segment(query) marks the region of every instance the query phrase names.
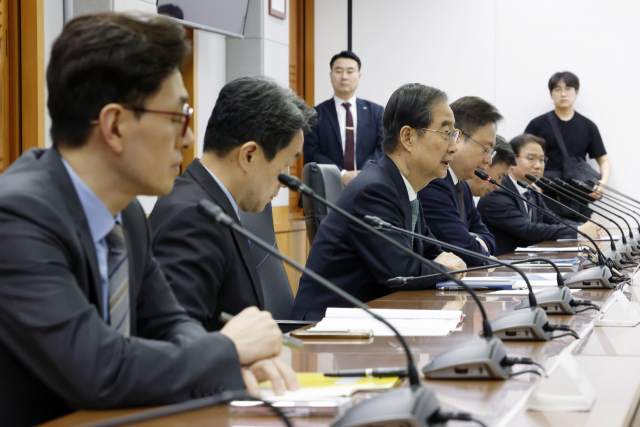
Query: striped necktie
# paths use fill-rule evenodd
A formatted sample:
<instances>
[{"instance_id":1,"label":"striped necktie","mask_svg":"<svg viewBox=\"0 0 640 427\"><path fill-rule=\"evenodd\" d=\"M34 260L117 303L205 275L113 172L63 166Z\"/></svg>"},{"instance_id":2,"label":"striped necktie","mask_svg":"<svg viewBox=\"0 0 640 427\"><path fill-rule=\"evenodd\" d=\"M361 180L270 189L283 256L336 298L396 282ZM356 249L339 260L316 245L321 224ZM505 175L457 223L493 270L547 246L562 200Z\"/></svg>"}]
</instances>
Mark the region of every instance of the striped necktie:
<instances>
[{"instance_id":1,"label":"striped necktie","mask_svg":"<svg viewBox=\"0 0 640 427\"><path fill-rule=\"evenodd\" d=\"M412 222L411 231L414 232L416 231L416 226L418 217L419 209L419 200L416 198L410 202L412 214ZM412 235L412 246L413 248L414 238Z\"/></svg>"},{"instance_id":2,"label":"striped necktie","mask_svg":"<svg viewBox=\"0 0 640 427\"><path fill-rule=\"evenodd\" d=\"M524 195L529 202L532 203L533 203L533 195L530 190L527 190L524 194ZM529 218L533 220L533 210L536 208L534 208L530 205L526 205L527 210L528 212Z\"/></svg>"},{"instance_id":3,"label":"striped necktie","mask_svg":"<svg viewBox=\"0 0 640 427\"><path fill-rule=\"evenodd\" d=\"M130 336L130 306L129 283L129 272L127 250L126 243L122 227L117 223L106 238L108 249L108 269L109 291L109 317L111 327L126 337Z\"/></svg>"}]
</instances>

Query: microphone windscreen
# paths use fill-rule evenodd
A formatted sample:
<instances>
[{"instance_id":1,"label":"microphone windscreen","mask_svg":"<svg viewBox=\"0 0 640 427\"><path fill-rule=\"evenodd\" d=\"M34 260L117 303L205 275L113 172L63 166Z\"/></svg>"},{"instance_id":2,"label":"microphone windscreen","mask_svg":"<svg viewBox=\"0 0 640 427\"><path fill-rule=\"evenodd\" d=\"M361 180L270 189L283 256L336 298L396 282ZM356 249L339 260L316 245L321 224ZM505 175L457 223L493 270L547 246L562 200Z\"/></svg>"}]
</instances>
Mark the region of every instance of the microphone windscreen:
<instances>
[{"instance_id":1,"label":"microphone windscreen","mask_svg":"<svg viewBox=\"0 0 640 427\"><path fill-rule=\"evenodd\" d=\"M534 176L530 174L526 174L525 177L531 181L536 182L537 182L537 178Z\"/></svg>"},{"instance_id":2,"label":"microphone windscreen","mask_svg":"<svg viewBox=\"0 0 640 427\"><path fill-rule=\"evenodd\" d=\"M588 179L590 180L587 180L587 184L592 187L594 187L596 184L598 182L592 179Z\"/></svg>"},{"instance_id":3,"label":"microphone windscreen","mask_svg":"<svg viewBox=\"0 0 640 427\"><path fill-rule=\"evenodd\" d=\"M278 180L283 184L289 188L293 190L297 191L301 183L301 182L298 178L283 172L278 175Z\"/></svg>"},{"instance_id":4,"label":"microphone windscreen","mask_svg":"<svg viewBox=\"0 0 640 427\"><path fill-rule=\"evenodd\" d=\"M529 185L529 184L521 180L519 180L518 179L517 184L520 186L524 188L528 189Z\"/></svg>"},{"instance_id":5,"label":"microphone windscreen","mask_svg":"<svg viewBox=\"0 0 640 427\"><path fill-rule=\"evenodd\" d=\"M475 175L484 180L486 180L491 177L489 175L489 174L485 172L480 169L476 169L474 173L475 173Z\"/></svg>"}]
</instances>

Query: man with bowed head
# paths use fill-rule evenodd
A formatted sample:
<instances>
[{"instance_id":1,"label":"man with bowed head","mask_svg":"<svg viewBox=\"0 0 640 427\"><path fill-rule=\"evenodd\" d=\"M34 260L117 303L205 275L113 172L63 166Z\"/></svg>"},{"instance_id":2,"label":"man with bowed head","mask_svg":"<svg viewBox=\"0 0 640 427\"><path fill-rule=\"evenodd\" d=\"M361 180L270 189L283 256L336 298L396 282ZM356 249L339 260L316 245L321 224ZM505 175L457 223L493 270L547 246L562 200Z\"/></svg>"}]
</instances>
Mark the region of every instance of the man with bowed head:
<instances>
[{"instance_id":1,"label":"man with bowed head","mask_svg":"<svg viewBox=\"0 0 640 427\"><path fill-rule=\"evenodd\" d=\"M385 153L379 161L370 163L347 185L337 201L337 205L358 218L371 215L409 231L433 237L425 223L417 193L434 179L444 177L457 147L458 132L454 126L455 119L443 91L416 83L404 85L395 91L386 106L383 121L385 138L382 146ZM432 278L397 287L387 287L387 279L399 276L417 276L436 274L433 270L385 243L378 237L362 229L331 210L321 224L310 251L307 267L331 281L355 297L366 302L399 291L430 289L445 278ZM307 276L303 274L290 318L316 320L323 318L327 307L345 307L344 302L319 286ZM455 271L466 268L465 264L458 256L442 251L439 247L391 230L383 230L385 234L416 253Z\"/></svg>"}]
</instances>

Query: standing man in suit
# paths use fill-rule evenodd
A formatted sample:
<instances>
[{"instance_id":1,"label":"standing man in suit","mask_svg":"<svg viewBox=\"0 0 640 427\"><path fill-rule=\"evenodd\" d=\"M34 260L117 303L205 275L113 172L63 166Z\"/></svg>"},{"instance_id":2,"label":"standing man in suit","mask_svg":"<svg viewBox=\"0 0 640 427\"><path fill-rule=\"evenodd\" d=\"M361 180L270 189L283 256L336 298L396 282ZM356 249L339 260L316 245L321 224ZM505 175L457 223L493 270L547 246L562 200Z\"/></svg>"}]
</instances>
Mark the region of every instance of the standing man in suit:
<instances>
[{"instance_id":1,"label":"standing man in suit","mask_svg":"<svg viewBox=\"0 0 640 427\"><path fill-rule=\"evenodd\" d=\"M495 251L495 240L481 219L473 200L473 195L466 181L474 178L476 169L485 170L490 164L495 153L496 125L503 118L495 107L481 98L469 96L458 99L450 105L455 117L455 126L460 129L462 141L453 157L447 175L443 178L432 181L429 185L419 192L426 223L436 238L486 256L492 255ZM477 258L453 251L469 265L474 266L481 265L485 262Z\"/></svg>"},{"instance_id":2,"label":"standing man in suit","mask_svg":"<svg viewBox=\"0 0 640 427\"><path fill-rule=\"evenodd\" d=\"M182 26L161 16L136 17L120 14L106 13L80 16L67 24L54 44L47 72L48 105L52 120L53 149L31 149L0 176L0 386L0 419L5 426L32 426L79 409L105 409L168 404L246 387L257 393L257 380L272 378L281 393L283 376L295 388L295 374L279 361L282 336L270 315L253 308L243 311L218 333L208 333L179 306L152 252L150 231L141 207L134 197L139 194L160 195L170 192L182 160L181 150L193 146L193 135L188 126L193 111L179 70L190 47Z\"/></svg>"},{"instance_id":3,"label":"standing man in suit","mask_svg":"<svg viewBox=\"0 0 640 427\"><path fill-rule=\"evenodd\" d=\"M222 311L235 315L247 307L254 306L264 310L264 297L258 271L251 251L250 242L244 237L206 219L198 210L198 202L204 199L217 203L230 217L239 222L239 209L248 212L261 212L276 195L282 186L277 179L279 173L286 172L293 161L301 155L304 131L308 130L310 122L315 119L315 111L293 92L264 77L247 77L231 81L221 90L208 123L204 139L203 157L193 161L176 181L172 192L158 200L149 218L153 234L153 250L180 304L209 331L219 330L224 324L218 320Z\"/></svg>"},{"instance_id":4,"label":"standing man in suit","mask_svg":"<svg viewBox=\"0 0 640 427\"><path fill-rule=\"evenodd\" d=\"M349 51L343 51L333 57L330 63L330 77L334 92L334 97L314 107L318 113L318 122L305 137L304 150L304 163L334 164L340 169L345 186L354 178L369 160L379 160L383 155L381 147L383 138L382 117L384 110L382 106L356 97L356 92L361 76L361 62L358 56Z\"/></svg>"},{"instance_id":5,"label":"standing man in suit","mask_svg":"<svg viewBox=\"0 0 640 427\"><path fill-rule=\"evenodd\" d=\"M444 177L455 152L458 133L454 126L454 116L446 101L446 94L440 90L416 83L404 85L395 91L388 102L384 115L385 139L383 143L384 156L377 162L371 163L344 189L336 204L358 218L368 215L373 215L404 229L432 237L425 223L416 193L434 179ZM324 277L355 297L365 302L399 291L429 289L444 278L433 278L398 287L387 287L387 279L399 276L420 276L435 273L431 269L389 245L371 233L362 229L334 211L330 212L321 224L309 254L307 267ZM303 274L291 315L292 319L320 320L328 307L344 307L345 303L339 298L327 291ZM394 231L382 230L388 236L417 253L453 270L465 269L466 265L458 256L440 251L439 247Z\"/></svg>"},{"instance_id":6,"label":"standing man in suit","mask_svg":"<svg viewBox=\"0 0 640 427\"><path fill-rule=\"evenodd\" d=\"M507 175L512 166L517 166L516 157L510 144L500 135L496 135L496 143L494 150L495 154L492 160L492 164L485 171L499 183L501 183L503 178ZM467 182L477 204L478 199L498 189L498 187L474 175L474 178L467 181Z\"/></svg>"},{"instance_id":7,"label":"standing man in suit","mask_svg":"<svg viewBox=\"0 0 640 427\"><path fill-rule=\"evenodd\" d=\"M518 247L525 247L549 240L555 240L565 238L577 238L577 233L515 197L503 189L499 189L479 199L478 210L489 229L495 236L497 245L496 254L500 255L511 252ZM532 184L525 175L530 174L539 179L543 174L545 165L548 159L545 155L545 143L543 139L529 134L523 134L514 138L510 143L517 158L517 166L511 168L508 176L503 180L502 185L532 201L536 206L549 210L542 196L536 192L532 193L516 184L519 179ZM601 229L590 222L581 225L575 224L579 230L593 237L599 236Z\"/></svg>"}]
</instances>

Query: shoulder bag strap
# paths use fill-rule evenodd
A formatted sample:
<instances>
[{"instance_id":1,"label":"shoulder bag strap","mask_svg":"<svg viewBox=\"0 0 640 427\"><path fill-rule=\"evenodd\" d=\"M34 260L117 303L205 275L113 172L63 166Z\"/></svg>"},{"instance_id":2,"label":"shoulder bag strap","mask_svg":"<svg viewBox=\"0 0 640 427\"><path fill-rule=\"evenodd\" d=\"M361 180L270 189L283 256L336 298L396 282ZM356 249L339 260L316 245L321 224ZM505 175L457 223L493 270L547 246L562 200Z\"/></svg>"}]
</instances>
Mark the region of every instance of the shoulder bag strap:
<instances>
[{"instance_id":1,"label":"shoulder bag strap","mask_svg":"<svg viewBox=\"0 0 640 427\"><path fill-rule=\"evenodd\" d=\"M555 111L551 111L546 114L547 118L551 125L555 136L559 146L565 159L569 158L569 156L560 131L558 125L556 116L554 112Z\"/></svg>"}]
</instances>

